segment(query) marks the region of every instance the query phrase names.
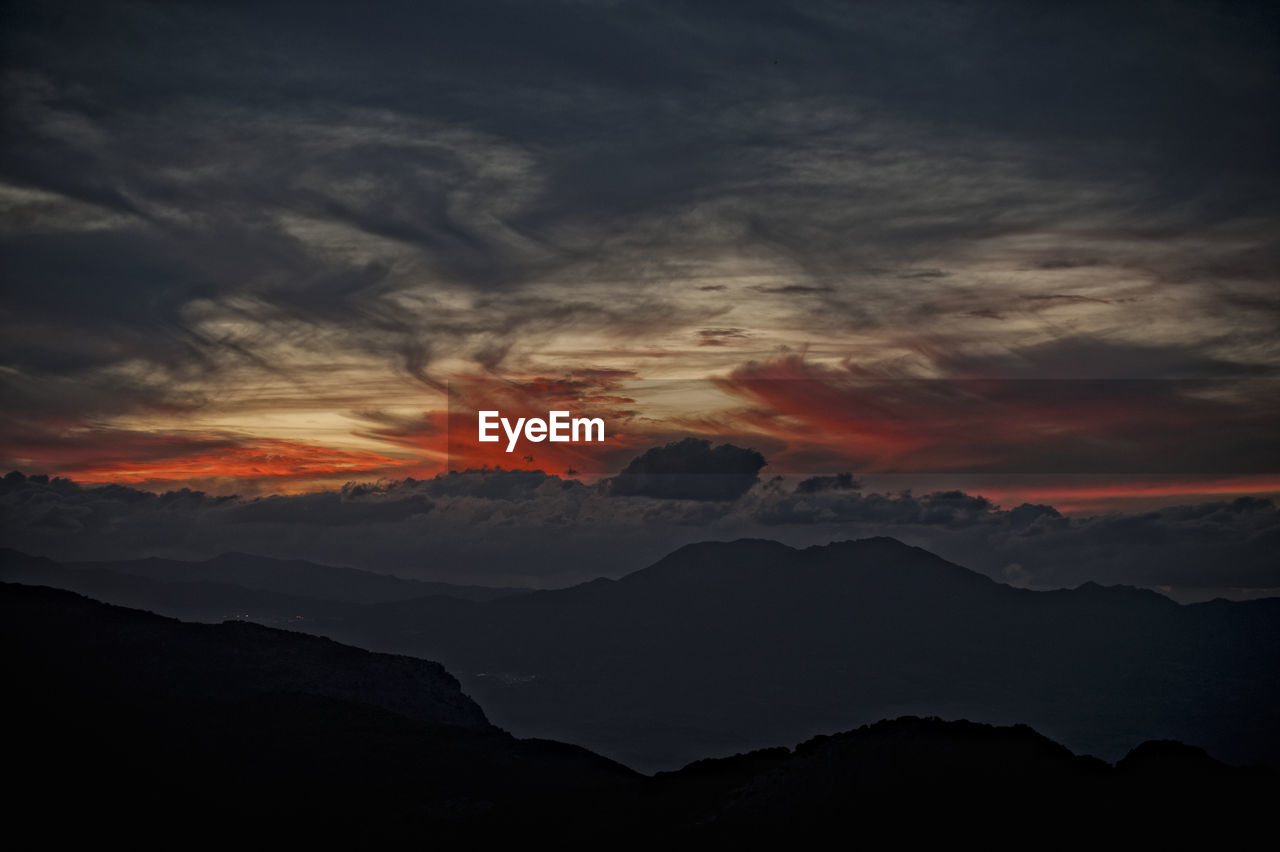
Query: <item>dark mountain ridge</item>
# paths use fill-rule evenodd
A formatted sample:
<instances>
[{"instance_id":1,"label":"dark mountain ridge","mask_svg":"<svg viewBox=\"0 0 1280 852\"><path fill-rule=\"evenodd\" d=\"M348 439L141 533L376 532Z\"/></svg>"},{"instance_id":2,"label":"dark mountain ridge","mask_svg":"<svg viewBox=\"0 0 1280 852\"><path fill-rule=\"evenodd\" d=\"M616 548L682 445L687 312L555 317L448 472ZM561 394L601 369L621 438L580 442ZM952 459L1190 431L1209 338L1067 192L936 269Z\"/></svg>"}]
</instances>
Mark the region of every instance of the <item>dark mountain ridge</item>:
<instances>
[{"instance_id":1,"label":"dark mountain ridge","mask_svg":"<svg viewBox=\"0 0 1280 852\"><path fill-rule=\"evenodd\" d=\"M677 765L699 755L799 739L857 721L911 714L961 716L1002 723L1025 720L1073 747L1117 760L1132 742L1148 736L1194 741L1238 762L1280 761L1280 731L1271 709L1280 705L1280 600L1183 606L1151 591L1093 585L1051 593L1015 589L891 539L868 539L797 550L769 541L694 544L617 581L494 601L464 614L442 605L418 625L411 645L464 673L503 671L530 677L518 688L486 678L466 681L491 711L509 727L578 742L649 770L664 768L657 754ZM364 641L393 641L400 628L389 618L382 638L366 635Z\"/></svg>"},{"instance_id":2,"label":"dark mountain ridge","mask_svg":"<svg viewBox=\"0 0 1280 852\"><path fill-rule=\"evenodd\" d=\"M0 639L5 645L6 762L11 822L32 819L41 832L59 834L81 826L90 837L120 831L170 846L175 839L254 841L346 837L383 844L427 823L442 831L484 817L492 827L525 822L559 802L591 798L637 777L631 770L572 745L514 737L490 724L479 706L462 692L456 679L436 662L366 651L322 638L244 623L194 624L94 601L59 589L3 583L0 587Z\"/></svg>"},{"instance_id":3,"label":"dark mountain ridge","mask_svg":"<svg viewBox=\"0 0 1280 852\"><path fill-rule=\"evenodd\" d=\"M350 603L383 603L433 595L443 595L481 601L525 592L529 590L428 582L340 566L325 565L296 559L280 559L235 552L229 552L201 561L188 561L150 557L142 559L107 562L67 562L66 567L75 570L99 569L169 582L204 582L238 586L248 589Z\"/></svg>"},{"instance_id":4,"label":"dark mountain ridge","mask_svg":"<svg viewBox=\"0 0 1280 852\"><path fill-rule=\"evenodd\" d=\"M792 749L777 747L693 764L649 779L579 748L545 740L518 740L492 726L439 664L375 654L313 637L246 624L198 625L97 603L64 591L0 583L0 634L12 652L5 661L9 827L77 841L125 832L135 844L319 842L366 846L493 835L528 836L529 831L595 844L628 838L741 840L826 833L856 823L862 830L953 838L956 827L980 818L985 838L1021 838L1057 813L1072 815L1055 836L1140 828L1147 837L1212 826L1218 840L1242 837L1264 823L1278 786L1273 772L1233 769L1182 743L1152 742L1134 749L1116 766L1072 752L1022 724L1010 727L907 717L813 738ZM1147 814L1177 808L1177 822L1150 825ZM1219 808L1228 808L1233 818L1222 825Z\"/></svg>"},{"instance_id":5,"label":"dark mountain ridge","mask_svg":"<svg viewBox=\"0 0 1280 852\"><path fill-rule=\"evenodd\" d=\"M6 585L0 633L7 647L23 649L5 662L10 674L46 694L80 690L93 701L128 705L140 701L160 704L169 702L232 701L266 693L298 693L377 706L421 722L476 728L491 727L479 706L462 693L459 682L438 663L412 657L376 653L319 637L234 620L217 625L192 623L98 602L47 587ZM43 636L39 645L23 641L34 633Z\"/></svg>"},{"instance_id":6,"label":"dark mountain ridge","mask_svg":"<svg viewBox=\"0 0 1280 852\"><path fill-rule=\"evenodd\" d=\"M668 769L707 755L734 753L898 715L963 717L994 723L1027 722L1071 748L1117 761L1133 743L1150 738L1190 741L1233 763L1280 762L1280 599L1181 605L1151 591L1091 584L1052 593L1015 589L893 539L878 538L797 549L773 541L747 540L691 544L626 577L479 602L436 596L366 605L255 597L243 613L367 648L441 660L502 726L524 734L575 742L647 771ZM158 585L172 593L182 584L157 584L149 599L170 606Z\"/></svg>"}]
</instances>

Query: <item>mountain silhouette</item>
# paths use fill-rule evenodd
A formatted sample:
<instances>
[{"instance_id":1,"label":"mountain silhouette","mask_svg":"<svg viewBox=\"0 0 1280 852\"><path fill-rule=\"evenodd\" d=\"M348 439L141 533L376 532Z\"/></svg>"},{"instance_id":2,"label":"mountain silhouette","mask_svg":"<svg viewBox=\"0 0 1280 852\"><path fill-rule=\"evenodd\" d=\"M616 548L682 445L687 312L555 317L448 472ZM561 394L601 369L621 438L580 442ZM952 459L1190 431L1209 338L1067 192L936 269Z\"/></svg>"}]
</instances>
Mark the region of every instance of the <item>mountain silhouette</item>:
<instances>
[{"instance_id":1,"label":"mountain silhouette","mask_svg":"<svg viewBox=\"0 0 1280 852\"><path fill-rule=\"evenodd\" d=\"M798 550L770 541L707 542L678 550L648 568L622 578L473 605L438 599L381 607L379 624L351 625L343 640L431 656L455 671L504 728L575 742L647 771L670 769L699 757L795 741L857 723L908 714L1030 724L1071 747L1117 761L1133 743L1154 737L1192 742L1233 763L1280 760L1280 725L1272 712L1280 697L1280 600L1182 605L1149 591L1088 585L1077 590L1041 592L1014 589L892 539L868 539Z\"/></svg>"},{"instance_id":2,"label":"mountain silhouette","mask_svg":"<svg viewBox=\"0 0 1280 852\"><path fill-rule=\"evenodd\" d=\"M192 624L125 608L109 606L54 590L7 584L2 627L9 647L24 647L24 654L14 655L8 664L36 690L48 695L66 689L87 690L95 701L117 702L123 707L143 699L154 704L199 701L232 701L267 693L298 693L377 706L419 721L476 728L490 727L478 705L462 693L459 683L440 664L410 657L374 653L323 638L235 621L217 625ZM48 635L35 647L17 644L25 635L40 630Z\"/></svg>"},{"instance_id":3,"label":"mountain silhouette","mask_svg":"<svg viewBox=\"0 0 1280 852\"><path fill-rule=\"evenodd\" d=\"M0 581L50 586L74 591L105 602L153 611L187 620L215 622L236 618L327 635L327 630L361 612L361 605L440 596L479 601L529 592L526 590L416 581L354 569L321 565L300 560L282 560L232 553L199 562L153 558L108 562L73 562L64 564L0 547Z\"/></svg>"},{"instance_id":4,"label":"mountain silhouette","mask_svg":"<svg viewBox=\"0 0 1280 852\"><path fill-rule=\"evenodd\" d=\"M67 814L96 834L113 824L132 834L207 840L224 835L261 840L266 827L276 839L350 835L364 842L390 841L404 832L406 820L454 825L483 817L492 825L526 821L557 801L592 797L637 777L631 770L575 746L515 738L490 724L481 709L437 662L368 652L321 638L244 623L194 624L96 602L59 589L0 583L0 637L6 645L6 775L15 783L7 802L10 815L40 815L45 829Z\"/></svg>"},{"instance_id":5,"label":"mountain silhouette","mask_svg":"<svg viewBox=\"0 0 1280 852\"><path fill-rule=\"evenodd\" d=\"M1141 829L1148 838L1162 834L1149 815L1179 808L1164 833L1211 825L1220 843L1264 825L1278 787L1274 771L1229 768L1199 749L1168 741L1144 743L1115 765L1075 754L1024 725L1004 726L904 717L783 747L699 761L649 778L580 748L544 740L520 740L494 727L439 664L367 652L315 637L240 623L193 625L47 588L0 583L0 632L10 652L5 667L7 812L10 830L38 829L47 835L83 840L123 832L135 843L337 843L367 846L503 834L515 839L536 835L595 844L636 838L742 840L847 830L945 838L969 823L989 838L1012 839L1047 829L1046 818L1069 814L1052 828L1054 836Z\"/></svg>"},{"instance_id":6,"label":"mountain silhouette","mask_svg":"<svg viewBox=\"0 0 1280 852\"><path fill-rule=\"evenodd\" d=\"M962 717L998 723L1026 722L1080 751L1118 760L1134 742L1150 738L1183 739L1237 764L1280 759L1280 618L1280 600L1183 606L1150 591L1089 585L1073 590L1038 592L1011 588L893 539L877 538L798 550L770 541L692 544L623 579L509 598L466 608L440 600L384 610L385 620L359 640L438 658L459 674L502 726L579 743L647 771L674 767L703 756L804 739L814 734L904 714ZM518 677L475 677L497 671Z\"/></svg>"},{"instance_id":7,"label":"mountain silhouette","mask_svg":"<svg viewBox=\"0 0 1280 852\"><path fill-rule=\"evenodd\" d=\"M1267 830L1268 797L1280 788L1273 770L1235 768L1213 760L1202 751L1176 742L1144 743L1114 767L1094 757L1077 755L1025 725L1003 726L903 716L837 734L814 737L791 750L774 748L717 760L704 760L654 778L661 817L756 841L773 831L793 836L814 828L891 832L896 838L954 839L959 833L1024 841L1052 834L1056 841L1095 839L1114 829L1140 830L1147 839L1187 840L1182 831L1207 828L1217 842L1250 836L1241 824L1225 824L1224 816L1247 808L1241 822ZM1146 763L1153 752L1160 754L1158 771ZM1173 812L1180 818L1158 821L1151 817Z\"/></svg>"},{"instance_id":8,"label":"mountain silhouette","mask_svg":"<svg viewBox=\"0 0 1280 852\"><path fill-rule=\"evenodd\" d=\"M484 602L437 596L362 605L292 599L258 600L250 616L367 648L440 660L500 726L527 735L576 743L646 772L673 769L699 758L750 751L900 715L966 718L997 724L1025 723L1079 752L1119 761L1136 741L1170 739L1193 743L1228 763L1280 763L1280 599L1180 605L1152 591L1086 584L1074 590L1032 591L1009 587L894 539L875 538L800 549L761 539L684 546L641 572L564 589L507 596ZM155 586L148 593L153 608L165 611ZM118 603L134 603L116 589Z\"/></svg>"},{"instance_id":9,"label":"mountain silhouette","mask_svg":"<svg viewBox=\"0 0 1280 852\"><path fill-rule=\"evenodd\" d=\"M201 561L188 561L154 558L108 562L69 562L67 568L82 570L104 569L114 572L169 582L193 582L232 585L249 589L349 603L377 603L406 600L431 595L443 595L470 600L489 600L527 590L458 585L448 583L426 582L344 567L321 565L303 560L274 558L231 552Z\"/></svg>"}]
</instances>

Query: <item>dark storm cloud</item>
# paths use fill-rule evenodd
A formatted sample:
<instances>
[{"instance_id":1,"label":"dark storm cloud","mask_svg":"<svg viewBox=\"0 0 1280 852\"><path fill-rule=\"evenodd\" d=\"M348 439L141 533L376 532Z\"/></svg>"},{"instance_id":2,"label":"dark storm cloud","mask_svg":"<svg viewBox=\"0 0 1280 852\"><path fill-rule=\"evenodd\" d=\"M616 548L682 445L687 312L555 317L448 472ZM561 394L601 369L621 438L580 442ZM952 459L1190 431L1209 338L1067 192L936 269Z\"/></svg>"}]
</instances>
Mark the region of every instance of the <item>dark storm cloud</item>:
<instances>
[{"instance_id":1,"label":"dark storm cloud","mask_svg":"<svg viewBox=\"0 0 1280 852\"><path fill-rule=\"evenodd\" d=\"M765 458L758 452L728 444L721 444L713 448L710 441L691 437L659 447L651 448L629 462L622 472L604 483L608 493L618 496L635 496L682 500L732 500L741 496L759 481L758 473L766 464Z\"/></svg>"},{"instance_id":2,"label":"dark storm cloud","mask_svg":"<svg viewBox=\"0 0 1280 852\"><path fill-rule=\"evenodd\" d=\"M796 493L803 494L810 494L833 490L855 490L861 487L859 482L853 478L851 473L846 472L828 476L817 476L808 478L801 481L796 485Z\"/></svg>"}]
</instances>

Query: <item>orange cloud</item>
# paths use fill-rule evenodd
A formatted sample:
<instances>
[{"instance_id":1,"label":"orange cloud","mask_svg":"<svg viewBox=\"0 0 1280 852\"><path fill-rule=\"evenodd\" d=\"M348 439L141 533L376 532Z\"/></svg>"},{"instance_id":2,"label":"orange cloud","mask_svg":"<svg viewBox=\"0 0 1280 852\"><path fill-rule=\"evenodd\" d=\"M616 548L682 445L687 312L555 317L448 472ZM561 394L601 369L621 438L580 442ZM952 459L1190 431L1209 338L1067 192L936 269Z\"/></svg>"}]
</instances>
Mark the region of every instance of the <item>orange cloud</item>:
<instances>
[{"instance_id":1,"label":"orange cloud","mask_svg":"<svg viewBox=\"0 0 1280 852\"><path fill-rule=\"evenodd\" d=\"M1046 503L1067 514L1093 513L1109 510L1141 510L1178 502L1249 495L1264 497L1280 497L1280 476L1237 476L1235 477L1137 479L1115 482L1056 483L1032 485L1019 488L983 487L983 495L1003 505L1012 505L1022 502Z\"/></svg>"},{"instance_id":2,"label":"orange cloud","mask_svg":"<svg viewBox=\"0 0 1280 852\"><path fill-rule=\"evenodd\" d=\"M8 447L11 466L60 475L85 483L113 482L152 486L207 485L214 482L230 485L244 484L252 491L263 487L282 492L306 490L339 480L430 475L439 466L421 458L404 458L374 452L334 448L305 442L212 433L156 433L138 430L81 429L57 435L26 439Z\"/></svg>"}]
</instances>

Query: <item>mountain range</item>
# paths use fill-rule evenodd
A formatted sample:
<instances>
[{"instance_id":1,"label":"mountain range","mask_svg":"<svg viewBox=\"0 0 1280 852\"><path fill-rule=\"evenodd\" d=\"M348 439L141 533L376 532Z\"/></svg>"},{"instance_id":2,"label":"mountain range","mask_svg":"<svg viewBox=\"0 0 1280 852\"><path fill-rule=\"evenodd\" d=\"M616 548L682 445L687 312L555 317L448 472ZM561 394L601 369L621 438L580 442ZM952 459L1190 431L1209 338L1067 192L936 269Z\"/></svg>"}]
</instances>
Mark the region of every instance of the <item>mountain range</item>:
<instances>
[{"instance_id":1,"label":"mountain range","mask_svg":"<svg viewBox=\"0 0 1280 852\"><path fill-rule=\"evenodd\" d=\"M1075 750L1115 762L1137 741L1162 738L1193 743L1231 764L1280 763L1280 599L1180 605L1150 590L1089 584L1067 591L1015 589L892 539L875 538L801 549L759 539L684 546L648 568L615 580L602 579L566 589L505 594L486 601L442 594L369 602L323 599L223 584L162 582L151 577L191 577L190 570L149 563L150 578L106 570L112 563L71 567L10 553L0 566L0 579L50 584L180 617L214 620L232 615L323 635L360 647L441 661L498 725L523 735L572 742L647 773L674 769L700 758L772 746L901 715L965 718L1000 725L1024 723ZM297 568L291 590L305 589L305 569Z\"/></svg>"},{"instance_id":2,"label":"mountain range","mask_svg":"<svg viewBox=\"0 0 1280 852\"><path fill-rule=\"evenodd\" d=\"M962 831L1006 841L1051 830L1056 838L1088 839L1116 829L1184 839L1189 828L1208 828L1223 843L1265 827L1280 777L1268 769L1233 769L1194 747L1167 741L1144 742L1115 764L1078 755L1029 728L905 716L800 743L696 762L649 778L578 747L537 739L519 739L496 727L438 663L365 651L316 637L244 623L195 624L99 603L62 590L0 583L0 637L10 650L5 663L7 823L11 831L70 841L127 835L133 845L315 843L373 846L414 841L470 840L492 834L597 843L650 839L760 840L851 829L874 836L944 839Z\"/></svg>"}]
</instances>

